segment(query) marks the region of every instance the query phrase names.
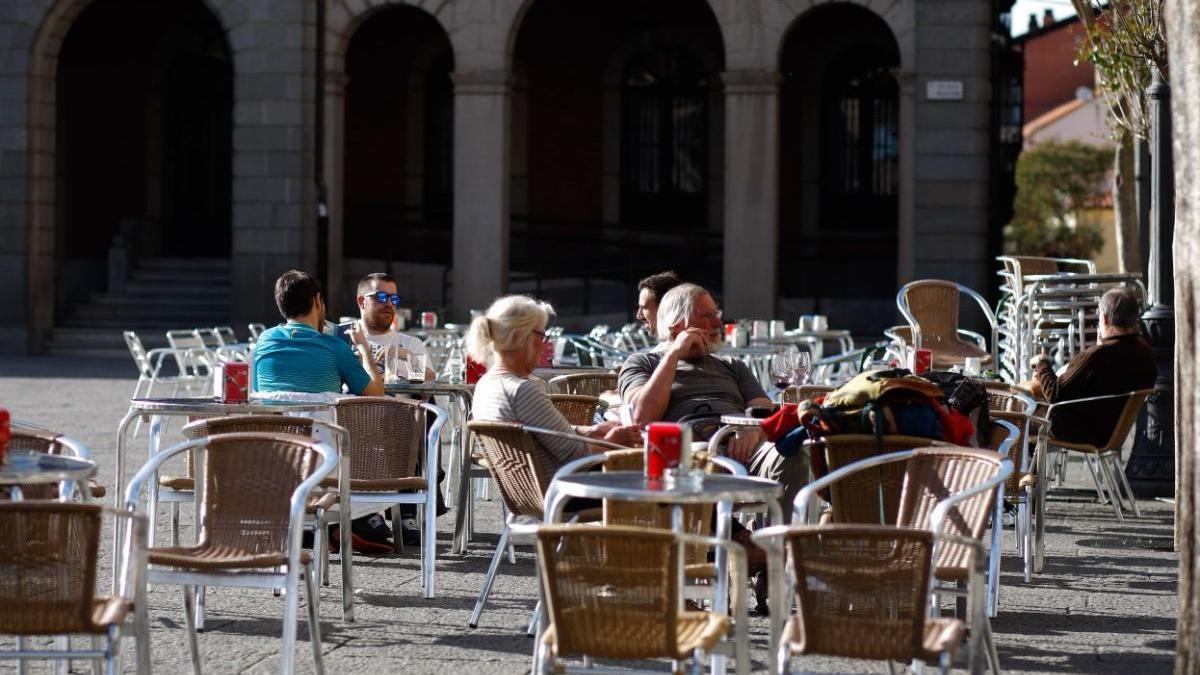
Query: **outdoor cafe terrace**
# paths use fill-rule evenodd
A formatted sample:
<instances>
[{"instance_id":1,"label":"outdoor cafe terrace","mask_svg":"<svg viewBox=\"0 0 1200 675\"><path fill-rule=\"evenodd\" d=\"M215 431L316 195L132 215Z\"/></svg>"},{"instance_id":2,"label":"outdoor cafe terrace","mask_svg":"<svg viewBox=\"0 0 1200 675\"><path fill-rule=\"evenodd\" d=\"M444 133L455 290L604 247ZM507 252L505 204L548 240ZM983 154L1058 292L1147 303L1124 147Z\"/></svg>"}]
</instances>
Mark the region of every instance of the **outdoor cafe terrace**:
<instances>
[{"instance_id":1,"label":"outdoor cafe terrace","mask_svg":"<svg viewBox=\"0 0 1200 675\"><path fill-rule=\"evenodd\" d=\"M1098 274L1084 261L1003 257L998 306L957 284L914 282L900 290L897 306L907 321L879 336L853 336L819 317L804 317L796 328L770 319L734 324L724 353L744 361L778 403L819 399L862 372L899 364L966 373L986 384L993 431L989 450L941 446L898 458L896 483L886 484L882 467L833 492L803 491L787 541L788 567L763 533L784 532L774 501L781 489L723 456L719 439L761 423L759 417L725 417L715 439L695 456L711 473L645 480L642 453L614 450L548 481L520 453L537 452L537 429L502 432L474 421L460 352L463 326L429 325L411 330L425 341L436 382L389 382L388 394L433 400L432 406L346 401L332 404L215 402L212 379L228 364L252 361L259 324L242 341L232 328L186 328L168 335L171 347L148 354L128 335L133 362L69 357L0 357L0 406L12 414L12 440L0 473L9 501L0 505L0 580L0 652L86 652L72 662L75 671L106 657L106 626L121 627L117 660L123 672L183 672L192 667L191 635L207 672L526 672L554 660L575 668L594 663L567 652L589 650L595 665L670 671L672 656L641 660L666 644L679 664L741 673L773 671L783 641L791 642L791 670L872 673L918 660L937 668L940 653L954 671L1023 673L1153 673L1173 670L1178 597L1172 502L1133 495L1121 473L1132 447L1132 421L1147 392L1131 393L1111 445L1086 454L1057 447L1047 409L1014 384L1030 377L1030 357L1046 351L1060 365L1098 341L1096 309L1104 290L1121 286L1146 299L1139 278ZM555 359L536 372L557 395L561 411L585 421L622 414L613 373L628 356L653 344L634 324L575 335L553 332ZM297 547L265 552L252 530L279 527L281 541L293 542L306 521L339 525L340 550L346 551L349 517L334 505L354 503L354 515L395 506L399 499L420 505L437 535L395 553L322 556L321 526L311 556ZM729 545L726 511L732 507L768 550L771 612L756 604L737 544ZM59 501L115 505L125 513L105 512L93 552L75 545L88 528L51 517ZM561 519L565 495L606 499L600 523L529 529L519 525ZM69 582L94 573L96 596L117 592L133 601L70 611ZM436 516L416 454L446 470L447 514ZM869 463L885 450L907 452L915 442L886 435L855 451ZM144 603L139 597L144 517L148 515L153 548ZM899 481L933 505L914 514L900 507ZM842 439L805 445L836 470ZM206 543L193 551L195 503L206 513ZM249 431L250 419L284 432L271 437L226 435ZM333 409L338 426L288 415ZM325 476L324 498L292 499ZM317 601L310 602L304 571L312 564ZM184 463L180 447L195 448L204 461ZM31 660L25 672L49 671L51 662ZM932 587L938 599L936 618L926 615ZM807 585L795 609L789 585ZM60 457L28 454L37 442ZM615 514L637 512L641 528Z\"/></svg>"}]
</instances>

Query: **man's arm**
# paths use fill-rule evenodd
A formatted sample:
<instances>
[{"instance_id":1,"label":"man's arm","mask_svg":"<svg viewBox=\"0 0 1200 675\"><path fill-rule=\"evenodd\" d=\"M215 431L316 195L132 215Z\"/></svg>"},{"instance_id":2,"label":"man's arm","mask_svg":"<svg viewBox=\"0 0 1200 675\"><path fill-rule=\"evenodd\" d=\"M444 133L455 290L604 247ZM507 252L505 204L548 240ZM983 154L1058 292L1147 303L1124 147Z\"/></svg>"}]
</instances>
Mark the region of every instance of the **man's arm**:
<instances>
[{"instance_id":1,"label":"man's arm","mask_svg":"<svg viewBox=\"0 0 1200 675\"><path fill-rule=\"evenodd\" d=\"M346 381L351 393L367 396L379 396L385 394L384 377L375 364L370 346L363 331L360 323L356 322L351 328L349 333L351 344L357 347L357 357L362 370L361 374L355 373L353 368L348 368L349 372L343 373L343 377ZM366 375L367 379L365 383L360 375Z\"/></svg>"},{"instance_id":2,"label":"man's arm","mask_svg":"<svg viewBox=\"0 0 1200 675\"><path fill-rule=\"evenodd\" d=\"M633 407L633 424L642 425L661 420L667 409L679 359L690 354L704 354L706 349L706 340L703 332L698 329L686 329L677 336L645 384L632 389L625 393L625 402Z\"/></svg>"}]
</instances>

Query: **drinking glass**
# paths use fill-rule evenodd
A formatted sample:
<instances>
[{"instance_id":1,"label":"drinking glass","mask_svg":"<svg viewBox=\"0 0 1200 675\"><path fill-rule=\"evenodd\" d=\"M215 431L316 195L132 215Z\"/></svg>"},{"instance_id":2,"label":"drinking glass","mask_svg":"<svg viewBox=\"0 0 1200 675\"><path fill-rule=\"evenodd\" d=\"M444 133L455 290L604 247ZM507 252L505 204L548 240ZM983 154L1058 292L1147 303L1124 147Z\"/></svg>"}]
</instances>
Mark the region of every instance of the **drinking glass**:
<instances>
[{"instance_id":1,"label":"drinking glass","mask_svg":"<svg viewBox=\"0 0 1200 675\"><path fill-rule=\"evenodd\" d=\"M400 358L400 347L393 345L384 347L383 359L385 372L384 375L386 383L395 383L406 377L404 360Z\"/></svg>"},{"instance_id":2,"label":"drinking glass","mask_svg":"<svg viewBox=\"0 0 1200 675\"><path fill-rule=\"evenodd\" d=\"M783 352L772 355L769 368L771 379L775 387L782 391L794 383L795 363L796 353L788 352Z\"/></svg>"},{"instance_id":3,"label":"drinking glass","mask_svg":"<svg viewBox=\"0 0 1200 675\"><path fill-rule=\"evenodd\" d=\"M793 363L792 383L798 386L807 383L807 379L811 368L811 354L807 351L799 351L794 354Z\"/></svg>"},{"instance_id":4,"label":"drinking glass","mask_svg":"<svg viewBox=\"0 0 1200 675\"><path fill-rule=\"evenodd\" d=\"M426 354L419 354L410 352L407 362L408 364L408 380L411 382L424 382L426 369Z\"/></svg>"}]
</instances>

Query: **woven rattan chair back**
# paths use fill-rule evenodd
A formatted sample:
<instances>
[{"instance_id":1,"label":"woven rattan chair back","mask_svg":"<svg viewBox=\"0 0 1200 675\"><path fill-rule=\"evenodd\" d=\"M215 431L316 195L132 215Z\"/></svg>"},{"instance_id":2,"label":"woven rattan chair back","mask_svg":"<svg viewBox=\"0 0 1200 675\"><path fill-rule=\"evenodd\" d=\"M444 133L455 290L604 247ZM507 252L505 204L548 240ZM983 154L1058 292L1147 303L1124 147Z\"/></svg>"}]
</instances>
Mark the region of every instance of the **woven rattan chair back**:
<instances>
[{"instance_id":1,"label":"woven rattan chair back","mask_svg":"<svg viewBox=\"0 0 1200 675\"><path fill-rule=\"evenodd\" d=\"M992 451L951 446L921 448L906 462L905 479L895 525L928 530L933 510L946 498L992 479L1000 470L1004 458ZM991 515L995 491L990 490L954 504L945 518L940 534L954 535L977 540L981 538ZM966 569L970 562L971 549L960 544L948 543L939 549L938 569L949 567Z\"/></svg>"},{"instance_id":2,"label":"woven rattan chair back","mask_svg":"<svg viewBox=\"0 0 1200 675\"><path fill-rule=\"evenodd\" d=\"M831 523L894 524L904 481L905 467L903 463L893 462L847 476L830 486ZM830 472L876 455L928 446L931 439L898 435L884 435L882 442L873 435L853 434L832 435L825 439L825 458Z\"/></svg>"},{"instance_id":3,"label":"woven rattan chair back","mask_svg":"<svg viewBox=\"0 0 1200 675\"><path fill-rule=\"evenodd\" d=\"M1017 266L1015 271L1022 276L1059 274L1059 263L1053 258L1026 256L1013 256L1012 259Z\"/></svg>"},{"instance_id":4,"label":"woven rattan chair back","mask_svg":"<svg viewBox=\"0 0 1200 675\"><path fill-rule=\"evenodd\" d=\"M1029 417L1023 412L989 411L991 420L1001 420L1006 421L1016 427L1019 433L1017 441L1009 447L1007 457L1012 463L1014 469L1005 482L1005 495L1015 497L1021 493L1020 483L1023 477L1022 456L1022 450L1026 447L1029 431ZM998 449L1008 435L1008 430L1001 426L993 424L990 446L994 449Z\"/></svg>"},{"instance_id":5,"label":"woven rattan chair back","mask_svg":"<svg viewBox=\"0 0 1200 675\"><path fill-rule=\"evenodd\" d=\"M792 651L853 658L906 661L920 655L928 603L928 583L932 550L932 532L879 526L835 525L819 527L797 527L786 536L796 580L795 594L799 632L792 644Z\"/></svg>"},{"instance_id":6,"label":"woven rattan chair back","mask_svg":"<svg viewBox=\"0 0 1200 675\"><path fill-rule=\"evenodd\" d=\"M312 435L313 421L309 418L281 415L245 415L195 420L185 425L181 430L184 437L191 441L212 435L234 433L264 433L289 434L307 437ZM186 452L187 478L194 478L194 452Z\"/></svg>"},{"instance_id":7,"label":"woven rattan chair back","mask_svg":"<svg viewBox=\"0 0 1200 675\"><path fill-rule=\"evenodd\" d=\"M1154 393L1154 389L1133 391L1126 401L1118 417L1108 442L1104 447L1099 448L1100 452L1119 452L1147 398Z\"/></svg>"},{"instance_id":8,"label":"woven rattan chair back","mask_svg":"<svg viewBox=\"0 0 1200 675\"><path fill-rule=\"evenodd\" d=\"M955 283L939 280L927 280L910 285L906 294L909 311L916 319L920 329L922 347L937 351L939 344L952 344L958 341L957 333L959 314L960 293Z\"/></svg>"},{"instance_id":9,"label":"woven rattan chair back","mask_svg":"<svg viewBox=\"0 0 1200 675\"><path fill-rule=\"evenodd\" d=\"M0 634L35 635L70 633L101 633L107 628L94 622L96 566L103 508L97 505L40 501L0 503L0 569L5 570L0 576Z\"/></svg>"},{"instance_id":10,"label":"woven rattan chair back","mask_svg":"<svg viewBox=\"0 0 1200 675\"><path fill-rule=\"evenodd\" d=\"M10 430L10 436L9 449L39 452L55 455L67 455L72 454L62 440L62 434L41 428L14 423ZM29 484L20 486L23 499L28 500L37 500L58 499L59 491L57 484Z\"/></svg>"},{"instance_id":11,"label":"woven rattan chair back","mask_svg":"<svg viewBox=\"0 0 1200 675\"><path fill-rule=\"evenodd\" d=\"M599 658L626 659L665 657L676 658L679 584L674 572L678 563L674 535L668 531L620 527L574 527L538 528L538 558L555 636L558 656L586 655Z\"/></svg>"},{"instance_id":12,"label":"woven rattan chair back","mask_svg":"<svg viewBox=\"0 0 1200 675\"><path fill-rule=\"evenodd\" d=\"M573 425L591 425L595 423L595 417L601 405L601 400L595 396L571 394L551 394L550 399L555 408Z\"/></svg>"},{"instance_id":13,"label":"woven rattan chair back","mask_svg":"<svg viewBox=\"0 0 1200 675\"><path fill-rule=\"evenodd\" d=\"M602 506L602 523L607 526L624 526L672 531L671 509L658 504L642 503L618 500L604 500ZM682 507L682 531L687 534L706 536L710 534L714 508L714 504L686 505ZM644 450L607 451L602 467L604 472L623 471L635 471L640 472L644 470ZM706 562L707 546L688 546L685 555L685 563L689 565L699 565ZM708 460L708 453L694 453L693 458L696 467L710 474L717 467Z\"/></svg>"},{"instance_id":14,"label":"woven rattan chair back","mask_svg":"<svg viewBox=\"0 0 1200 675\"><path fill-rule=\"evenodd\" d=\"M508 510L515 515L542 519L545 508L544 496L558 467L552 457L520 425L501 422L471 421L468 425L483 450L484 457Z\"/></svg>"},{"instance_id":15,"label":"woven rattan chair back","mask_svg":"<svg viewBox=\"0 0 1200 675\"><path fill-rule=\"evenodd\" d=\"M321 464L321 455L313 448L319 441L298 436L258 433L231 433L211 436L200 457L204 467L204 488L202 510L205 515L204 526L197 548L200 556L219 557L226 551L278 553L281 561L286 558L290 503L295 491Z\"/></svg>"},{"instance_id":16,"label":"woven rattan chair back","mask_svg":"<svg viewBox=\"0 0 1200 675\"><path fill-rule=\"evenodd\" d=\"M814 401L818 398L827 394L835 390L836 387L820 385L801 385L799 386L790 386L783 390L780 399L781 403L800 403L804 401Z\"/></svg>"},{"instance_id":17,"label":"woven rattan chair back","mask_svg":"<svg viewBox=\"0 0 1200 675\"><path fill-rule=\"evenodd\" d=\"M569 394L599 397L603 392L615 390L617 386L617 374L606 372L597 374L587 373L580 373L564 375L553 378L548 383L550 392L558 394Z\"/></svg>"},{"instance_id":18,"label":"woven rattan chair back","mask_svg":"<svg viewBox=\"0 0 1200 675\"><path fill-rule=\"evenodd\" d=\"M418 401L391 397L360 397L342 398L336 405L336 421L349 432L350 477L351 481L408 478L417 476L417 461L425 428L423 412Z\"/></svg>"},{"instance_id":19,"label":"woven rattan chair back","mask_svg":"<svg viewBox=\"0 0 1200 675\"><path fill-rule=\"evenodd\" d=\"M985 386L988 398L988 405L989 413L1002 412L1015 412L1027 414L1033 414L1036 404L1029 394L1016 390L1009 384L988 382Z\"/></svg>"}]
</instances>

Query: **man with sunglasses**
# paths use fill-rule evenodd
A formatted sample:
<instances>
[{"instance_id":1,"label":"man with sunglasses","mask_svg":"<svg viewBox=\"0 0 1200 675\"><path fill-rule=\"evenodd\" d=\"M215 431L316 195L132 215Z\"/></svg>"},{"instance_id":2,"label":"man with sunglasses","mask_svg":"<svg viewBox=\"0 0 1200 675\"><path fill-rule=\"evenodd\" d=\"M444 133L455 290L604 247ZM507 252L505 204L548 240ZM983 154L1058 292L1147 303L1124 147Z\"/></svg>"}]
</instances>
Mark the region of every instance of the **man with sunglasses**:
<instances>
[{"instance_id":1,"label":"man with sunglasses","mask_svg":"<svg viewBox=\"0 0 1200 675\"><path fill-rule=\"evenodd\" d=\"M425 346L421 340L393 329L394 323L401 300L399 296L396 279L388 273L371 273L363 277L357 285L356 298L360 313L359 325L370 347L374 361L382 372L385 368L383 362L387 347L398 347L400 358L406 360L410 354L427 355ZM401 535L406 545L420 545L420 532L416 517L416 506L411 504L400 505L401 513ZM445 473L438 467L439 486L437 496L438 516L445 512L440 486ZM381 517L378 522L372 521L371 528L380 537L390 531ZM437 377L431 368L426 367L425 380L432 381Z\"/></svg>"},{"instance_id":2,"label":"man with sunglasses","mask_svg":"<svg viewBox=\"0 0 1200 675\"><path fill-rule=\"evenodd\" d=\"M372 273L362 277L357 286L356 298L360 313L360 325L370 346L374 360L382 372L384 368L384 355L386 347L393 346L400 350L400 358L406 360L410 354L426 355L426 348L420 339L392 329L400 303L395 277L386 273ZM427 366L425 375L426 381L432 381L436 377L433 371Z\"/></svg>"}]
</instances>

